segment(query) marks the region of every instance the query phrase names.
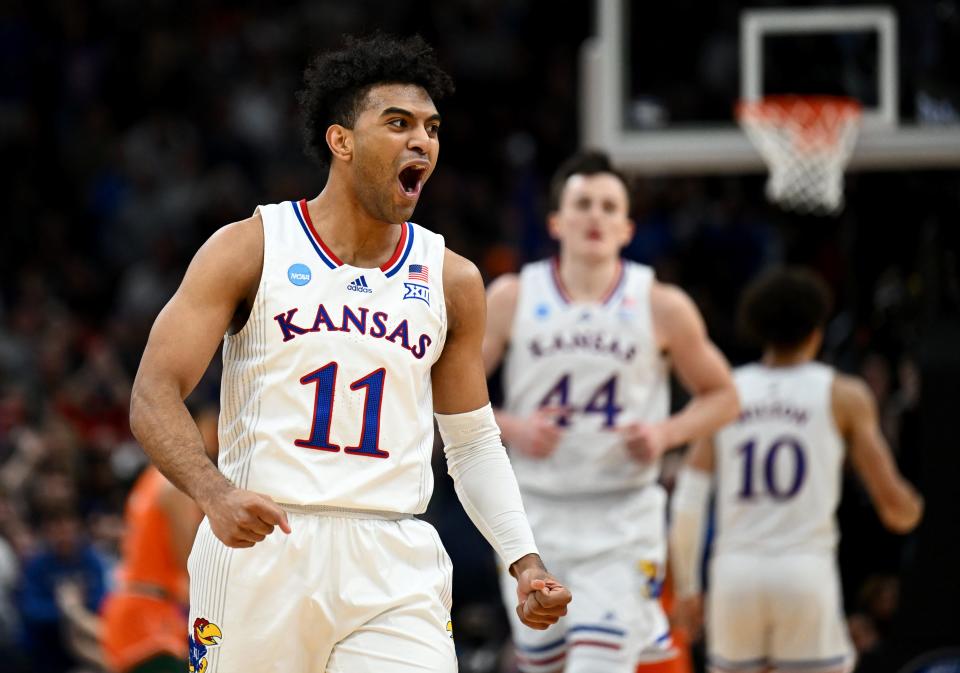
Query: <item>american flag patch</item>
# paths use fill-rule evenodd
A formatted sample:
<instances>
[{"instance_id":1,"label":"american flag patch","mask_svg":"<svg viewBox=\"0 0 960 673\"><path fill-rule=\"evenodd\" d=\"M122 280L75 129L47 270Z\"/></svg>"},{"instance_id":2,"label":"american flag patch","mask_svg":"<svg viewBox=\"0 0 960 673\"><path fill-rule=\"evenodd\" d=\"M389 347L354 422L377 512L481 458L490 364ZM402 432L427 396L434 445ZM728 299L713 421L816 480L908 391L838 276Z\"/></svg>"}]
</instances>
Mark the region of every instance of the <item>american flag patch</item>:
<instances>
[{"instance_id":1,"label":"american flag patch","mask_svg":"<svg viewBox=\"0 0 960 673\"><path fill-rule=\"evenodd\" d=\"M410 264L408 270L408 276L409 280L418 280L425 283L428 282L428 268L426 265L416 264Z\"/></svg>"}]
</instances>

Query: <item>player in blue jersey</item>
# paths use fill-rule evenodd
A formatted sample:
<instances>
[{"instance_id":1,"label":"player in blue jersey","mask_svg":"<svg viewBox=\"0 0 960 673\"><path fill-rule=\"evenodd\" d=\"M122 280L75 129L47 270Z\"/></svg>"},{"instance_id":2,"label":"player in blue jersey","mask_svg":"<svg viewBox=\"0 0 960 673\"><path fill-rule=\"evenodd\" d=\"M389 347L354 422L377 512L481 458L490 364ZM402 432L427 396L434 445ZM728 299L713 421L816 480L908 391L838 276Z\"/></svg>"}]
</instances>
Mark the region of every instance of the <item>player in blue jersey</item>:
<instances>
[{"instance_id":1,"label":"player in blue jersey","mask_svg":"<svg viewBox=\"0 0 960 673\"><path fill-rule=\"evenodd\" d=\"M193 668L208 673L248 670L302 673L455 671L456 665L449 621L451 565L433 528L413 516L425 510L432 488L430 457L436 416L450 471L465 509L516 578L517 617L533 629L544 629L564 614L571 593L543 569L488 400L481 354L485 305L482 281L474 264L445 249L442 237L408 221L437 160L441 119L434 103L453 89L451 81L421 38L398 39L377 35L318 56L307 71L302 96L308 147L329 170L326 186L316 198L261 206L252 217L218 230L197 253L178 291L156 320L138 372L131 407L131 427L161 472L199 503L205 514L190 559L192 638L199 643ZM200 378L222 338L224 362L218 466L210 462L183 402Z\"/></svg>"}]
</instances>

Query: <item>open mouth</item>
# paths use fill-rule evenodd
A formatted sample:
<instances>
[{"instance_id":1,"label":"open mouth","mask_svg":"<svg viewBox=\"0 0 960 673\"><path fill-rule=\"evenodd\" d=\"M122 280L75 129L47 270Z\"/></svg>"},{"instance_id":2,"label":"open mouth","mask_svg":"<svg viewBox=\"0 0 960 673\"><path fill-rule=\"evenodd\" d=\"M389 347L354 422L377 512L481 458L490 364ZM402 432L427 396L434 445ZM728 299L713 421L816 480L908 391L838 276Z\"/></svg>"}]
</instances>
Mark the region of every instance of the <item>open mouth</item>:
<instances>
[{"instance_id":1,"label":"open mouth","mask_svg":"<svg viewBox=\"0 0 960 673\"><path fill-rule=\"evenodd\" d=\"M402 169L399 174L399 182L402 193L409 198L416 198L419 194L421 190L423 182L423 178L426 172L426 166L420 165L411 165Z\"/></svg>"}]
</instances>

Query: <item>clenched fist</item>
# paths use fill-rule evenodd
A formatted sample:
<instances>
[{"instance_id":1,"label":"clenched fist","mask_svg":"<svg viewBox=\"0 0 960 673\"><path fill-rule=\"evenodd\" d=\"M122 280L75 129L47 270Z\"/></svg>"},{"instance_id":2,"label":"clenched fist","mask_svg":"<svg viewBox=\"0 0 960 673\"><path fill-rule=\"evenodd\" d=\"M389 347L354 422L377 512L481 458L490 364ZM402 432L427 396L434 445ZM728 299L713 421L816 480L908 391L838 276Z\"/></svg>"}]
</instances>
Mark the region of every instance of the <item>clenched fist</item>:
<instances>
[{"instance_id":1,"label":"clenched fist","mask_svg":"<svg viewBox=\"0 0 960 673\"><path fill-rule=\"evenodd\" d=\"M547 572L536 555L529 555L514 564L510 571L518 578L517 590L518 604L515 611L523 624L537 630L544 630L567 614L567 605L572 599L571 592Z\"/></svg>"},{"instance_id":2,"label":"clenched fist","mask_svg":"<svg viewBox=\"0 0 960 673\"><path fill-rule=\"evenodd\" d=\"M261 494L230 486L220 497L209 499L202 504L214 535L229 547L240 548L251 547L264 539L278 526L286 535L291 532L285 511L269 498Z\"/></svg>"}]
</instances>

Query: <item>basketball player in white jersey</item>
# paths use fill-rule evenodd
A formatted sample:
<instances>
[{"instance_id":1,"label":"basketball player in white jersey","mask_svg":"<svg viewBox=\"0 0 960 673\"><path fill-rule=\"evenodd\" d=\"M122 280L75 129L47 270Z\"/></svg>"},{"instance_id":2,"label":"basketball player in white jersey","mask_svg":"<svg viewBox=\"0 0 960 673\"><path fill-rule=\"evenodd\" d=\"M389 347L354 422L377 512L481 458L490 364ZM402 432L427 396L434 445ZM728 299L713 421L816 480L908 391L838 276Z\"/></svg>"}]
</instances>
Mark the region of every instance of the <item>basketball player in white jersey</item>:
<instances>
[{"instance_id":1,"label":"basketball player in white jersey","mask_svg":"<svg viewBox=\"0 0 960 673\"><path fill-rule=\"evenodd\" d=\"M922 499L899 474L879 427L876 403L864 382L816 362L829 305L828 292L820 278L800 269L778 269L763 276L744 293L740 316L746 329L763 347L762 361L736 369L735 379L742 406L740 418L711 437L694 443L680 475L672 506L671 545L679 620L696 635L702 620L699 572L707 499L715 475L716 537L710 568L708 612L706 622L709 668L717 673L746 673L771 670L787 673L842 673L854 667L854 655L845 626L835 554L838 535L834 515L840 496L841 473L846 456L860 475L885 527L900 534L914 529L922 514Z\"/></svg>"},{"instance_id":2,"label":"basketball player in white jersey","mask_svg":"<svg viewBox=\"0 0 960 673\"><path fill-rule=\"evenodd\" d=\"M433 101L452 90L450 78L437 66L431 48L418 37L403 40L377 35L321 55L310 65L302 95L308 144L330 170L324 190L314 199L260 206L252 217L220 229L197 253L178 291L156 320L138 372L131 409L132 429L163 474L196 500L205 514L190 556L190 670L196 673L275 673L452 672L457 670L450 621L451 567L434 529L418 518L430 500L434 411L444 440L448 466L466 510L517 579L517 616L534 629L544 629L564 614L571 594L542 568L488 400L481 354L484 314L483 282L473 264L445 249L442 237L407 221L437 160L440 117ZM204 372L221 338L224 342L218 467L210 462L183 402Z\"/></svg>"},{"instance_id":3,"label":"basketball player in white jersey","mask_svg":"<svg viewBox=\"0 0 960 673\"><path fill-rule=\"evenodd\" d=\"M559 258L526 265L519 274L500 277L489 288L484 360L489 374L504 360L505 405L497 414L543 558L576 595L568 616L542 633L526 630L514 619L513 634L520 668L528 673L632 672L639 661L665 670L676 656L659 602L665 559L665 495L658 483L660 455L668 449L714 430L737 415L737 402L727 362L709 340L697 308L682 290L656 281L650 268L622 260L619 253L632 237L627 185L602 153L576 155L559 168L553 184L549 232L559 243ZM692 400L679 414L669 416L669 373L671 366L692 394ZM508 575L504 572L504 597L508 604Z\"/></svg>"}]
</instances>

